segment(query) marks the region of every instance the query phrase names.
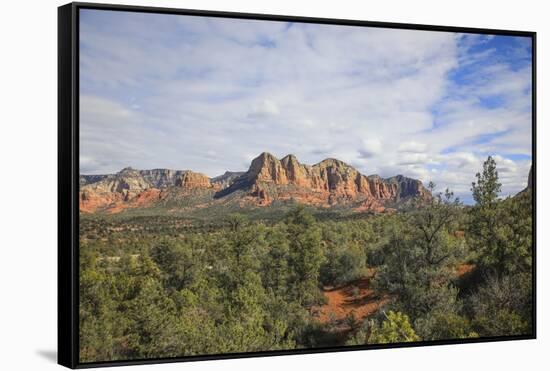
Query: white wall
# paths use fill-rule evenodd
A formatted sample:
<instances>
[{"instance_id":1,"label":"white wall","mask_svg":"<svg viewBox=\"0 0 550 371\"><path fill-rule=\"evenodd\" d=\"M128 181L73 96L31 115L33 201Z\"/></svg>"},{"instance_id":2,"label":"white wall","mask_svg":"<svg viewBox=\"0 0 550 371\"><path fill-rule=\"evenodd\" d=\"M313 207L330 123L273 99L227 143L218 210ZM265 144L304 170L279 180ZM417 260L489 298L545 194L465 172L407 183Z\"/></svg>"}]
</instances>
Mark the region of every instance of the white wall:
<instances>
[{"instance_id":1,"label":"white wall","mask_svg":"<svg viewBox=\"0 0 550 371\"><path fill-rule=\"evenodd\" d=\"M0 29L1 93L0 129L0 370L45 370L55 368L56 330L56 141L56 7L63 2L50 0L21 1L11 0L2 3ZM184 370L281 370L289 369L340 370L346 368L369 370L393 370L401 367L410 370L456 370L481 369L512 370L541 369L549 362L548 351L550 347L549 322L545 317L548 307L549 276L543 265L549 264L546 246L549 240L548 225L549 196L544 186L548 180L548 173L542 169L550 163L548 141L549 130L545 124L545 95L550 77L546 70L550 64L550 26L543 0L466 0L444 1L439 0L363 1L342 0L329 2L288 0L201 0L158 0L124 1L129 4L340 18L461 26L530 30L538 32L538 163L539 207L538 276L538 341L529 341L447 346L247 359L135 367L131 369Z\"/></svg>"}]
</instances>

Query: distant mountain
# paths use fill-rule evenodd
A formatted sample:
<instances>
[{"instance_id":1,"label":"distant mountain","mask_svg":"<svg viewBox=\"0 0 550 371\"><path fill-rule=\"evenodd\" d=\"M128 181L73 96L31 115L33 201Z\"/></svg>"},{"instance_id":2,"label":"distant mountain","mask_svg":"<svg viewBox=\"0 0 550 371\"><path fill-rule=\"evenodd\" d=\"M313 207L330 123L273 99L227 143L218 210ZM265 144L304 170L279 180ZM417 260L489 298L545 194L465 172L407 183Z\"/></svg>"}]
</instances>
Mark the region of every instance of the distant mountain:
<instances>
[{"instance_id":1,"label":"distant mountain","mask_svg":"<svg viewBox=\"0 0 550 371\"><path fill-rule=\"evenodd\" d=\"M81 175L80 180L80 211L85 212L102 212L115 213L130 208L139 208L164 207L173 210L179 208L191 209L195 207L206 208L215 205L231 205L260 207L271 206L283 202L294 202L328 208L333 207L351 208L355 210L380 212L389 207L394 208L411 199L429 200L432 196L420 181L400 175L385 179L375 175L365 176L351 166L337 159L326 159L314 165L301 164L294 155L288 155L280 160L265 151L254 159L247 172L228 172L213 178L188 170L171 170L167 169L139 170L126 168L115 174L101 175Z\"/></svg>"}]
</instances>

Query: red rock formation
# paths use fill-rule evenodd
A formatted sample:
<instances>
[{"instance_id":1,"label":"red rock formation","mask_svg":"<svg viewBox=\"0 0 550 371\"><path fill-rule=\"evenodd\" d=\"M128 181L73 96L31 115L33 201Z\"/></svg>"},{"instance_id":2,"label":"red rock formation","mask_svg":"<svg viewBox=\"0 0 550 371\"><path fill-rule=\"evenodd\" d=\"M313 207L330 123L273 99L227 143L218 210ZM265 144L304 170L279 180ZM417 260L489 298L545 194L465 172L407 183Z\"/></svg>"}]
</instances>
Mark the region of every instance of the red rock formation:
<instances>
[{"instance_id":1,"label":"red rock formation","mask_svg":"<svg viewBox=\"0 0 550 371\"><path fill-rule=\"evenodd\" d=\"M162 169L140 171L129 168L125 168L117 174L100 177L96 177L97 181L87 184L81 185L80 192L79 206L81 212L90 213L98 211L104 211L110 213L115 213L128 208L145 207L151 205L163 197L164 193L158 187L166 188L172 186L180 187L187 190L212 188L210 180L206 175L189 171L174 171Z\"/></svg>"},{"instance_id":2,"label":"red rock formation","mask_svg":"<svg viewBox=\"0 0 550 371\"><path fill-rule=\"evenodd\" d=\"M187 189L208 188L212 187L210 180L207 176L201 173L197 173L189 171L185 171L181 176L176 179L175 184L176 186L181 187Z\"/></svg>"},{"instance_id":3,"label":"red rock formation","mask_svg":"<svg viewBox=\"0 0 550 371\"><path fill-rule=\"evenodd\" d=\"M372 176L368 178L369 180L369 184L371 193L375 198L383 200L389 200L393 198L397 197L398 193L397 184L385 182L383 179L378 176Z\"/></svg>"},{"instance_id":4,"label":"red rock formation","mask_svg":"<svg viewBox=\"0 0 550 371\"><path fill-rule=\"evenodd\" d=\"M211 190L213 203L235 192L242 202L262 206L270 205L275 200L292 200L296 202L324 207L336 205L345 205L359 211L384 211L398 202L412 197L426 199L432 197L420 181L400 176L384 179L378 176L365 176L351 166L337 159L326 159L312 166L301 164L294 155L288 155L280 160L265 152L253 160L248 171L244 173L235 173L227 172L223 175L212 179L203 174L190 171L179 171L164 169L144 170L124 169L117 174L85 176L80 176L80 211L85 212L118 212L128 208L147 207L162 199L171 192L171 197L188 197L196 190ZM202 205L207 208L209 200Z\"/></svg>"},{"instance_id":5,"label":"red rock formation","mask_svg":"<svg viewBox=\"0 0 550 371\"><path fill-rule=\"evenodd\" d=\"M298 186L308 187L312 187L311 180L309 177L309 169L305 166L299 163L295 156L290 154L281 159L281 165L286 172L286 176L289 182Z\"/></svg>"},{"instance_id":6,"label":"red rock formation","mask_svg":"<svg viewBox=\"0 0 550 371\"><path fill-rule=\"evenodd\" d=\"M283 185L288 184L288 179L286 175L286 169L283 168L281 162L272 155L265 152L252 161L251 165L247 174L247 179L252 182L272 182L279 185Z\"/></svg>"},{"instance_id":7,"label":"red rock formation","mask_svg":"<svg viewBox=\"0 0 550 371\"><path fill-rule=\"evenodd\" d=\"M81 212L88 213L93 213L100 209L104 209L111 205L113 205L118 202L123 202L124 196L122 193L115 192L99 193L93 191L85 190L80 192L79 203L79 207Z\"/></svg>"},{"instance_id":8,"label":"red rock formation","mask_svg":"<svg viewBox=\"0 0 550 371\"><path fill-rule=\"evenodd\" d=\"M410 197L427 197L428 193L420 181L400 176L387 179L383 179L377 176L367 177L361 174L353 167L339 160L333 159L326 159L317 164L310 166L299 163L295 156L289 154L280 160L268 153L263 153L252 161L249 171L234 183L234 188L241 189L249 187L251 194L257 197L261 188L263 195L261 204L269 204L274 198L268 191L276 186L276 199L293 199L299 202L330 205L346 203L361 202L361 208L378 211L384 209L384 202L391 202ZM271 184L271 187L264 187L263 184Z\"/></svg>"},{"instance_id":9,"label":"red rock formation","mask_svg":"<svg viewBox=\"0 0 550 371\"><path fill-rule=\"evenodd\" d=\"M270 197L268 192L260 185L256 184L254 184L251 191L250 195L256 198L256 201L258 205L263 206L269 205L272 201Z\"/></svg>"}]
</instances>

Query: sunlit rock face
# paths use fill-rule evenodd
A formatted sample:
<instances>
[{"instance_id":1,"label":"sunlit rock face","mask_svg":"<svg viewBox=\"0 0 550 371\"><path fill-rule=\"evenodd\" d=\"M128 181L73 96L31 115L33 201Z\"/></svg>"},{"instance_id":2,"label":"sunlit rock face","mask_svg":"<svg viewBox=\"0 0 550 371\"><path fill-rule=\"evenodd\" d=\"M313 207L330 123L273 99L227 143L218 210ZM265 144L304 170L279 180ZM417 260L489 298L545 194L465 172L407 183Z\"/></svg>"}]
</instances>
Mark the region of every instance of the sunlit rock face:
<instances>
[{"instance_id":1,"label":"sunlit rock face","mask_svg":"<svg viewBox=\"0 0 550 371\"><path fill-rule=\"evenodd\" d=\"M380 212L385 210L387 206L412 198L426 200L432 197L420 181L400 175L389 178L382 178L376 175L365 176L353 167L340 160L330 158L313 165L302 164L294 155L290 154L280 159L269 153L265 152L253 159L247 172L226 172L222 175L210 178L204 174L188 170L153 169L149 170L138 170L128 167L115 174L101 175L81 175L80 180L80 211L89 213L103 211L112 213L121 211L127 208L150 207L163 200L170 194L172 198L186 197L193 193L202 191L202 195L213 202L229 196L243 198L241 203L262 206L270 205L275 201L294 201L300 203L325 207L340 206L353 208L357 210ZM208 202L200 206L207 207Z\"/></svg>"}]
</instances>

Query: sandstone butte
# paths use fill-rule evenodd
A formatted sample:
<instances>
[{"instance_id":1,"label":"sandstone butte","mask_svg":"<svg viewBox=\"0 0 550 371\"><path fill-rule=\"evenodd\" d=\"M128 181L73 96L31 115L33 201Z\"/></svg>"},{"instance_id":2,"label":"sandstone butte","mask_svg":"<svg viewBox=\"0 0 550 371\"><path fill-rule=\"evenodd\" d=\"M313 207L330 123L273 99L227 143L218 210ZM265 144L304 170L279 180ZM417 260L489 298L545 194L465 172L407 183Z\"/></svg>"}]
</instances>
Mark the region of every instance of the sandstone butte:
<instances>
[{"instance_id":1,"label":"sandstone butte","mask_svg":"<svg viewBox=\"0 0 550 371\"><path fill-rule=\"evenodd\" d=\"M183 197L188 196L194 191L203 191L211 195L213 203L232 194L238 194L244 203L256 206L269 206L275 201L295 200L295 202L324 207L340 206L349 206L360 211L384 211L386 205L413 198L427 200L432 196L420 181L400 175L385 179L375 175L365 176L351 166L337 159L326 159L314 165L301 164L293 154L279 159L265 151L254 159L247 172L229 172L214 178L210 178L204 174L186 170L155 169L151 170L138 170L126 168L115 174L103 175L81 175L80 180L80 212L94 212L99 211L118 212L127 208L146 207L153 205L167 195L168 190L177 191Z\"/></svg>"}]
</instances>

